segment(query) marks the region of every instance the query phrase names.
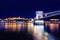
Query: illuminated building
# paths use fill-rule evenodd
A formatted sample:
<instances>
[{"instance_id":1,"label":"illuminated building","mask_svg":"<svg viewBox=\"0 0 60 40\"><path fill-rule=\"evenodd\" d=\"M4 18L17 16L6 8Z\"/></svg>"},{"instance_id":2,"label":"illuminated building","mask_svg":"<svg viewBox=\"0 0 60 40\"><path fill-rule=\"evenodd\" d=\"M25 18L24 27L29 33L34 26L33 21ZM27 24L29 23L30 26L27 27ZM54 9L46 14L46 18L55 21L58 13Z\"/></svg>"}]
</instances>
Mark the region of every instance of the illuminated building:
<instances>
[{"instance_id":1,"label":"illuminated building","mask_svg":"<svg viewBox=\"0 0 60 40\"><path fill-rule=\"evenodd\" d=\"M22 27L24 29L25 28L29 28L27 26L31 24L27 24L29 23L27 22L31 20L24 18L19 18L21 17L17 18L9 18L5 19L6 23L5 21L5 28L8 32L8 30L13 31L20 31Z\"/></svg>"}]
</instances>

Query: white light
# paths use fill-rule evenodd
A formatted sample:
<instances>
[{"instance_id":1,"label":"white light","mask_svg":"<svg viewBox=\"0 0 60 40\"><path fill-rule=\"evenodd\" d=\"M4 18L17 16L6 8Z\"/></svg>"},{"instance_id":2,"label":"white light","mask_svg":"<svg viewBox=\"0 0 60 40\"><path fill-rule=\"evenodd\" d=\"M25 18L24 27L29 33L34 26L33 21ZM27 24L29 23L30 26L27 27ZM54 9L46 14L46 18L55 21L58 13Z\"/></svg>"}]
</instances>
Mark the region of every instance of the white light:
<instances>
[{"instance_id":1,"label":"white light","mask_svg":"<svg viewBox=\"0 0 60 40\"><path fill-rule=\"evenodd\" d=\"M32 22L34 19L31 19Z\"/></svg>"},{"instance_id":2,"label":"white light","mask_svg":"<svg viewBox=\"0 0 60 40\"><path fill-rule=\"evenodd\" d=\"M43 38L44 30L44 25L38 26L39 25L35 26L36 28L36 33L37 39L44 40L40 38Z\"/></svg>"},{"instance_id":3,"label":"white light","mask_svg":"<svg viewBox=\"0 0 60 40\"><path fill-rule=\"evenodd\" d=\"M34 22L38 23L36 22L44 23L44 21L42 20L38 20Z\"/></svg>"},{"instance_id":4,"label":"white light","mask_svg":"<svg viewBox=\"0 0 60 40\"><path fill-rule=\"evenodd\" d=\"M35 25L37 25L41 26L45 23L44 22L43 20L37 20L36 22L35 20Z\"/></svg>"}]
</instances>

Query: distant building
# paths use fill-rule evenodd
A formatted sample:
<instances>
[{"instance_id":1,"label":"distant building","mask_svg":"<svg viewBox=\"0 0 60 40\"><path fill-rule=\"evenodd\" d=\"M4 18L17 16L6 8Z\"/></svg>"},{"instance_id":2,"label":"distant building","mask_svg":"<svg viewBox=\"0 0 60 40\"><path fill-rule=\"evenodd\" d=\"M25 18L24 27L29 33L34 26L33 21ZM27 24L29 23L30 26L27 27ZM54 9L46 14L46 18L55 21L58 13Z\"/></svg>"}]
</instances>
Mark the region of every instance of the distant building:
<instances>
[{"instance_id":1,"label":"distant building","mask_svg":"<svg viewBox=\"0 0 60 40\"><path fill-rule=\"evenodd\" d=\"M28 28L28 25L30 25L29 22L30 21L32 20L26 18L22 18L18 17L19 18L9 18L5 19L6 23L5 21L5 29L8 31L20 31L22 27L23 28Z\"/></svg>"}]
</instances>

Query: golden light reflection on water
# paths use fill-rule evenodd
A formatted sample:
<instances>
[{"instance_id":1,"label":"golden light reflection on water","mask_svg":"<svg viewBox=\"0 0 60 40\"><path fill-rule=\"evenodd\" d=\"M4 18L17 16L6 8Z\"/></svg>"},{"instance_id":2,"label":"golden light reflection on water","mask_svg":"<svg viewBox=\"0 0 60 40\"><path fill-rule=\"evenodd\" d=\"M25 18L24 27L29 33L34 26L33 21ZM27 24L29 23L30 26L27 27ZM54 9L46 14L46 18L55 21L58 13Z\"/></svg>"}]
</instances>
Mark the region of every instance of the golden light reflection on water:
<instances>
[{"instance_id":1,"label":"golden light reflection on water","mask_svg":"<svg viewBox=\"0 0 60 40\"><path fill-rule=\"evenodd\" d=\"M34 26L34 36L37 37L33 39L39 40L43 40L44 38L43 33L44 35L44 25L40 25L42 26Z\"/></svg>"},{"instance_id":2,"label":"golden light reflection on water","mask_svg":"<svg viewBox=\"0 0 60 40\"><path fill-rule=\"evenodd\" d=\"M53 31L51 30L56 30L57 28L57 31L59 27L58 24L50 24L50 30Z\"/></svg>"},{"instance_id":3,"label":"golden light reflection on water","mask_svg":"<svg viewBox=\"0 0 60 40\"><path fill-rule=\"evenodd\" d=\"M34 34L35 37L34 40L49 40L48 37L48 35L49 37L48 32L44 32L42 36L42 33L37 33L39 34L35 33Z\"/></svg>"},{"instance_id":4,"label":"golden light reflection on water","mask_svg":"<svg viewBox=\"0 0 60 40\"><path fill-rule=\"evenodd\" d=\"M20 31L22 27L23 28L27 28L26 27L28 28L28 33L31 29L31 23L29 22L21 23L12 22L8 23L5 23L5 29L9 29L13 31Z\"/></svg>"},{"instance_id":5,"label":"golden light reflection on water","mask_svg":"<svg viewBox=\"0 0 60 40\"><path fill-rule=\"evenodd\" d=\"M13 23L5 23L5 29L12 30L13 32L18 31L20 31L23 26L23 28L26 27L28 28L28 32L30 32L31 28L31 24L32 26L31 22L29 22L21 24L18 23L18 24L15 22L11 22ZM33 29L33 36L34 36L39 40L48 40L48 35L49 37L48 32L44 32L43 34L45 35L42 35L42 30L40 29L41 30L37 30L40 31L38 34L36 29L37 27L34 26ZM49 25L51 31L56 30L57 29L58 31L59 25L58 23L52 23L48 22L48 23L45 24L48 25ZM47 27L47 26L46 25L46 27Z\"/></svg>"},{"instance_id":6,"label":"golden light reflection on water","mask_svg":"<svg viewBox=\"0 0 60 40\"><path fill-rule=\"evenodd\" d=\"M27 28L28 26L28 32L30 32L31 28L31 22L28 22Z\"/></svg>"},{"instance_id":7,"label":"golden light reflection on water","mask_svg":"<svg viewBox=\"0 0 60 40\"><path fill-rule=\"evenodd\" d=\"M22 24L21 26L21 24L17 24L17 30L20 31L21 29Z\"/></svg>"},{"instance_id":8,"label":"golden light reflection on water","mask_svg":"<svg viewBox=\"0 0 60 40\"><path fill-rule=\"evenodd\" d=\"M45 32L44 35L44 40L48 40L48 32Z\"/></svg>"},{"instance_id":9,"label":"golden light reflection on water","mask_svg":"<svg viewBox=\"0 0 60 40\"><path fill-rule=\"evenodd\" d=\"M53 21L45 21L45 25L47 29L48 28L51 30L49 31L53 31L57 30L58 31L59 30L60 22L60 21L55 21L57 20Z\"/></svg>"}]
</instances>

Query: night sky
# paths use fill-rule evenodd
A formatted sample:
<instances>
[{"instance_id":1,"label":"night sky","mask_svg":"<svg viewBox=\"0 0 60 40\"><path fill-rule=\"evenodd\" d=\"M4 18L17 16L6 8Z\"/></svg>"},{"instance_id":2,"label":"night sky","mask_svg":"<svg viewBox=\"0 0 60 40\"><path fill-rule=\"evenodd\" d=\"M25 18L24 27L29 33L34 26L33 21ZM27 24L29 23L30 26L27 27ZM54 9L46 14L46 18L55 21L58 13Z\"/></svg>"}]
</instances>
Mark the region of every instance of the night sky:
<instances>
[{"instance_id":1,"label":"night sky","mask_svg":"<svg viewBox=\"0 0 60 40\"><path fill-rule=\"evenodd\" d=\"M36 11L40 10L38 11L50 12L58 10L60 10L60 0L0 0L0 18L13 17L19 17L17 16L28 18L34 18L35 16L35 11Z\"/></svg>"}]
</instances>

